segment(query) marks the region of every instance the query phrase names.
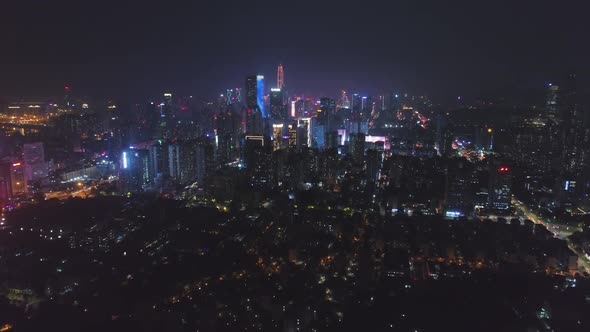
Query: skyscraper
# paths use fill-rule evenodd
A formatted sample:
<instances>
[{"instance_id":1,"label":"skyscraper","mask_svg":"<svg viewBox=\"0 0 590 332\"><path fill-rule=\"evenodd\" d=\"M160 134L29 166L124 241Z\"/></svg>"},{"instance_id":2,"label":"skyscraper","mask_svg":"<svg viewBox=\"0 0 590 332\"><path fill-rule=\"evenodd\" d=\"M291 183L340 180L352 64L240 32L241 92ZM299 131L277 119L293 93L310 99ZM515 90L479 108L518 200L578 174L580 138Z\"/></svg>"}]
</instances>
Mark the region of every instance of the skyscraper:
<instances>
[{"instance_id":1,"label":"skyscraper","mask_svg":"<svg viewBox=\"0 0 590 332\"><path fill-rule=\"evenodd\" d=\"M277 69L277 89L283 89L284 87L284 73L282 64L279 64L278 68Z\"/></svg>"},{"instance_id":2,"label":"skyscraper","mask_svg":"<svg viewBox=\"0 0 590 332\"><path fill-rule=\"evenodd\" d=\"M558 112L558 100L559 86L549 83L547 89L547 97L546 102L547 114L550 118L555 120L557 116Z\"/></svg>"},{"instance_id":3,"label":"skyscraper","mask_svg":"<svg viewBox=\"0 0 590 332\"><path fill-rule=\"evenodd\" d=\"M251 76L247 76L246 79L246 107L250 109L256 109L258 105L258 101L257 94L258 91L257 86L257 76L253 75Z\"/></svg>"},{"instance_id":4,"label":"skyscraper","mask_svg":"<svg viewBox=\"0 0 590 332\"><path fill-rule=\"evenodd\" d=\"M260 75L251 75L246 78L246 112L245 116L246 128L246 133L250 135L262 135L264 130L263 118L266 118L264 99L264 76Z\"/></svg>"},{"instance_id":5,"label":"skyscraper","mask_svg":"<svg viewBox=\"0 0 590 332\"><path fill-rule=\"evenodd\" d=\"M362 162L364 157L365 147L365 141L366 139L365 134L361 133L350 134L350 143L349 149L350 147L350 153L353 159L357 162Z\"/></svg>"},{"instance_id":6,"label":"skyscraper","mask_svg":"<svg viewBox=\"0 0 590 332\"><path fill-rule=\"evenodd\" d=\"M284 100L282 90L279 88L272 88L270 95L270 116L273 121L282 121L286 119L287 115L286 108L282 100Z\"/></svg>"},{"instance_id":7,"label":"skyscraper","mask_svg":"<svg viewBox=\"0 0 590 332\"><path fill-rule=\"evenodd\" d=\"M265 86L264 76L262 75L258 75L256 76L257 84L257 104L260 110L262 117L265 118L267 117L265 101L264 102Z\"/></svg>"},{"instance_id":8,"label":"skyscraper","mask_svg":"<svg viewBox=\"0 0 590 332\"><path fill-rule=\"evenodd\" d=\"M25 173L28 181L41 179L48 176L48 171L47 164L45 161L44 147L42 142L35 143L25 143L23 146L23 160L25 168Z\"/></svg>"},{"instance_id":9,"label":"skyscraper","mask_svg":"<svg viewBox=\"0 0 590 332\"><path fill-rule=\"evenodd\" d=\"M490 173L489 204L492 209L505 210L511 208L512 186L512 179L510 167L503 165L498 166L492 166Z\"/></svg>"}]
</instances>

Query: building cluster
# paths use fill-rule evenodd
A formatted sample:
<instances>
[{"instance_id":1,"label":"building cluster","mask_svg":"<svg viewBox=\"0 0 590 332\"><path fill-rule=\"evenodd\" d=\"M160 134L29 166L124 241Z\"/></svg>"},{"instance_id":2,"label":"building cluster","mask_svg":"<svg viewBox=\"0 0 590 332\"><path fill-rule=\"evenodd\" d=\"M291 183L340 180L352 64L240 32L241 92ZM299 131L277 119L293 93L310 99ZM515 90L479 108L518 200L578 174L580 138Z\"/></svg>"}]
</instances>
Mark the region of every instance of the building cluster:
<instances>
[{"instance_id":1,"label":"building cluster","mask_svg":"<svg viewBox=\"0 0 590 332\"><path fill-rule=\"evenodd\" d=\"M441 313L441 307L465 306L463 297L524 329L586 330L590 324L587 276L590 268L590 98L577 88L572 74L561 84L548 84L546 99L526 106L505 100L482 100L468 103L461 97L450 105L433 103L428 97L397 92L374 96L343 91L337 96L299 96L288 89L284 66L278 65L274 87L261 75L246 75L243 87L230 88L210 102L168 93L142 103L95 102L74 96L67 85L61 98L44 102L12 101L0 104L0 200L2 207L0 226L0 314L1 324L39 330L59 307L67 307L68 321L81 330L97 321L114 330L136 330L154 326L163 330L237 330L312 331L359 329L437 330L437 323L423 320L425 314L445 320L454 312ZM538 288L536 294L521 294L504 278L516 276ZM446 301L435 309L417 305L399 306L409 299L423 298L425 303L439 303L441 295ZM476 318L446 323L470 326ZM488 322L496 331L505 328L495 321ZM472 296L483 291L481 300ZM391 316L390 307L400 316Z\"/></svg>"}]
</instances>

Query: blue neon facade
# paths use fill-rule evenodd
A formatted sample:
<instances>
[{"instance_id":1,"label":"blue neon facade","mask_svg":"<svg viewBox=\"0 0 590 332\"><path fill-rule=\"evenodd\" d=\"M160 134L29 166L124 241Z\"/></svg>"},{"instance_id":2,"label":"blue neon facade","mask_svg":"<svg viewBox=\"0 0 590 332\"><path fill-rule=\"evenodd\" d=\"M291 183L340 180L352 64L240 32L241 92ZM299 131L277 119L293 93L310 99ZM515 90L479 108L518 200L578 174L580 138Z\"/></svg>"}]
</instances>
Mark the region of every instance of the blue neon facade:
<instances>
[{"instance_id":1,"label":"blue neon facade","mask_svg":"<svg viewBox=\"0 0 590 332\"><path fill-rule=\"evenodd\" d=\"M264 101L264 95L265 91L264 82L264 76L262 75L257 75L257 104L261 112L263 118L267 118L267 114Z\"/></svg>"}]
</instances>

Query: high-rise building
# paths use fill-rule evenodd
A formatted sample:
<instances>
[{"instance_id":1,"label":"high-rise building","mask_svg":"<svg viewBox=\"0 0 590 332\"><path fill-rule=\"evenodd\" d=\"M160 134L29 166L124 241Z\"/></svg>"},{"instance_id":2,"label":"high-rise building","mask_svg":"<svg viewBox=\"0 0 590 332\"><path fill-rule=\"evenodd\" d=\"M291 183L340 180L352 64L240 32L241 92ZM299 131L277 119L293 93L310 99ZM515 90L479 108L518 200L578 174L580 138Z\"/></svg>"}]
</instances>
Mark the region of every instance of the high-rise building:
<instances>
[{"instance_id":1,"label":"high-rise building","mask_svg":"<svg viewBox=\"0 0 590 332\"><path fill-rule=\"evenodd\" d=\"M167 139L171 138L173 134L174 119L173 118L174 116L172 100L172 93L164 93L164 101L159 104L160 112L160 118L158 132L160 138Z\"/></svg>"},{"instance_id":2,"label":"high-rise building","mask_svg":"<svg viewBox=\"0 0 590 332\"><path fill-rule=\"evenodd\" d=\"M237 152L239 147L240 123L239 117L234 114L230 109L219 113L215 118L215 129L216 157L218 164L223 164L237 160L238 155Z\"/></svg>"},{"instance_id":3,"label":"high-rise building","mask_svg":"<svg viewBox=\"0 0 590 332\"><path fill-rule=\"evenodd\" d=\"M152 169L150 173L155 177L165 177L169 176L170 172L169 167L169 161L168 144L161 140L159 140L150 147L150 164Z\"/></svg>"},{"instance_id":4,"label":"high-rise building","mask_svg":"<svg viewBox=\"0 0 590 332\"><path fill-rule=\"evenodd\" d=\"M145 147L133 147L122 152L120 167L120 177L124 186L125 186L124 191L143 191L154 181L155 175L151 172L153 172L150 162L150 150Z\"/></svg>"},{"instance_id":5,"label":"high-rise building","mask_svg":"<svg viewBox=\"0 0 590 332\"><path fill-rule=\"evenodd\" d=\"M279 64L278 68L277 69L277 84L276 88L282 90L284 87L284 73L282 64Z\"/></svg>"},{"instance_id":6,"label":"high-rise building","mask_svg":"<svg viewBox=\"0 0 590 332\"><path fill-rule=\"evenodd\" d=\"M512 176L510 167L505 165L501 165L499 166L492 166L492 169L490 170L489 205L491 209L506 210L511 207L512 189Z\"/></svg>"},{"instance_id":7,"label":"high-rise building","mask_svg":"<svg viewBox=\"0 0 590 332\"><path fill-rule=\"evenodd\" d=\"M273 124L273 151L280 150L283 146L283 138L284 124L280 123L275 123L277 124Z\"/></svg>"},{"instance_id":8,"label":"high-rise building","mask_svg":"<svg viewBox=\"0 0 590 332\"><path fill-rule=\"evenodd\" d=\"M253 75L246 78L246 107L245 111L246 133L249 135L260 135L264 134L264 120L266 116L264 97L264 76L260 75Z\"/></svg>"},{"instance_id":9,"label":"high-rise building","mask_svg":"<svg viewBox=\"0 0 590 332\"><path fill-rule=\"evenodd\" d=\"M473 202L474 192L472 189L472 184L474 175L474 171L471 164L466 160L462 159L460 160L452 160L447 170L445 193L445 216L449 218L454 218L471 214L473 210Z\"/></svg>"},{"instance_id":10,"label":"high-rise building","mask_svg":"<svg viewBox=\"0 0 590 332\"><path fill-rule=\"evenodd\" d=\"M349 147L352 158L357 162L362 162L364 157L365 147L365 138L366 138L365 134L361 133L356 133L350 135Z\"/></svg>"},{"instance_id":11,"label":"high-rise building","mask_svg":"<svg viewBox=\"0 0 590 332\"><path fill-rule=\"evenodd\" d=\"M298 130L297 134L298 144L298 149L302 148L303 146L312 148L313 131L312 124L312 118L299 118L298 121Z\"/></svg>"},{"instance_id":12,"label":"high-rise building","mask_svg":"<svg viewBox=\"0 0 590 332\"><path fill-rule=\"evenodd\" d=\"M558 111L558 102L559 86L549 83L547 87L546 108L548 117L552 119L557 119Z\"/></svg>"},{"instance_id":13,"label":"high-rise building","mask_svg":"<svg viewBox=\"0 0 590 332\"><path fill-rule=\"evenodd\" d=\"M284 99L282 90L278 88L272 88L270 95L270 116L273 121L282 121L287 119L287 110L284 104Z\"/></svg>"},{"instance_id":14,"label":"high-rise building","mask_svg":"<svg viewBox=\"0 0 590 332\"><path fill-rule=\"evenodd\" d=\"M366 172L367 180L369 184L375 184L379 180L381 169L383 158L383 152L376 149L367 150L366 157Z\"/></svg>"},{"instance_id":15,"label":"high-rise building","mask_svg":"<svg viewBox=\"0 0 590 332\"><path fill-rule=\"evenodd\" d=\"M316 124L317 120L314 118L312 118L312 131L311 129L312 137L312 144L311 146L316 149L323 150L325 147L325 125L321 124Z\"/></svg>"},{"instance_id":16,"label":"high-rise building","mask_svg":"<svg viewBox=\"0 0 590 332\"><path fill-rule=\"evenodd\" d=\"M263 118L267 118L266 106L264 98L265 96L265 85L264 76L262 75L258 75L256 76L257 84L257 104L259 108Z\"/></svg>"},{"instance_id":17,"label":"high-rise building","mask_svg":"<svg viewBox=\"0 0 590 332\"><path fill-rule=\"evenodd\" d=\"M362 112L362 97L358 94L353 94L351 104L351 112L353 116L355 119L360 118L360 116Z\"/></svg>"},{"instance_id":18,"label":"high-rise building","mask_svg":"<svg viewBox=\"0 0 590 332\"><path fill-rule=\"evenodd\" d=\"M351 108L351 104L346 92L347 91L342 90L339 104L340 108L346 109L350 109Z\"/></svg>"},{"instance_id":19,"label":"high-rise building","mask_svg":"<svg viewBox=\"0 0 590 332\"><path fill-rule=\"evenodd\" d=\"M250 109L256 109L258 106L258 99L257 94L258 92L257 77L256 75L246 76L246 107Z\"/></svg>"},{"instance_id":20,"label":"high-rise building","mask_svg":"<svg viewBox=\"0 0 590 332\"><path fill-rule=\"evenodd\" d=\"M195 181L198 183L202 183L206 173L206 143L199 140L190 140L188 141L178 142L168 145L170 177L177 181L179 183L184 185Z\"/></svg>"},{"instance_id":21,"label":"high-rise building","mask_svg":"<svg viewBox=\"0 0 590 332\"><path fill-rule=\"evenodd\" d=\"M27 180L25 174L25 169L23 161L4 161L0 163L0 202L7 203L16 196L22 195L27 193Z\"/></svg>"},{"instance_id":22,"label":"high-rise building","mask_svg":"<svg viewBox=\"0 0 590 332\"><path fill-rule=\"evenodd\" d=\"M242 166L245 168L248 175L250 186L257 189L262 189L267 188L272 185L272 174L271 170L272 162L272 147L266 136L254 136L246 135L244 141L243 157Z\"/></svg>"},{"instance_id":23,"label":"high-rise building","mask_svg":"<svg viewBox=\"0 0 590 332\"><path fill-rule=\"evenodd\" d=\"M339 145L339 136L337 131L329 131L325 133L326 138L325 139L325 148L328 149L337 149Z\"/></svg>"},{"instance_id":24,"label":"high-rise building","mask_svg":"<svg viewBox=\"0 0 590 332\"><path fill-rule=\"evenodd\" d=\"M42 142L38 142L36 143L25 143L23 146L23 160L25 167L25 171L26 177L28 181L38 180L47 177L49 172L48 165L45 161L44 146Z\"/></svg>"},{"instance_id":25,"label":"high-rise building","mask_svg":"<svg viewBox=\"0 0 590 332\"><path fill-rule=\"evenodd\" d=\"M294 124L289 124L288 127L288 147L291 148L295 148L297 147L298 135L298 127Z\"/></svg>"}]
</instances>

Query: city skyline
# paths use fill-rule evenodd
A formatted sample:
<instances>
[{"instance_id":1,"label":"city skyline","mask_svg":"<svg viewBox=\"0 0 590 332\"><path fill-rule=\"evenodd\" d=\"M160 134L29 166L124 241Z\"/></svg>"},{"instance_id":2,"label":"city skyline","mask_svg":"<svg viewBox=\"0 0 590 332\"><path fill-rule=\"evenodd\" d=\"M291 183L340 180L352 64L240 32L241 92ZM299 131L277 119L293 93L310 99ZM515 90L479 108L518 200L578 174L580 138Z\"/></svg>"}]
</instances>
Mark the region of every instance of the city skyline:
<instances>
[{"instance_id":1,"label":"city skyline","mask_svg":"<svg viewBox=\"0 0 590 332\"><path fill-rule=\"evenodd\" d=\"M551 331L588 332L590 325L590 57L588 5L550 1L306 1L100 1L57 1L34 4L11 2L2 6L0 68L0 332L43 331L271 331L275 332L386 331Z\"/></svg>"}]
</instances>

